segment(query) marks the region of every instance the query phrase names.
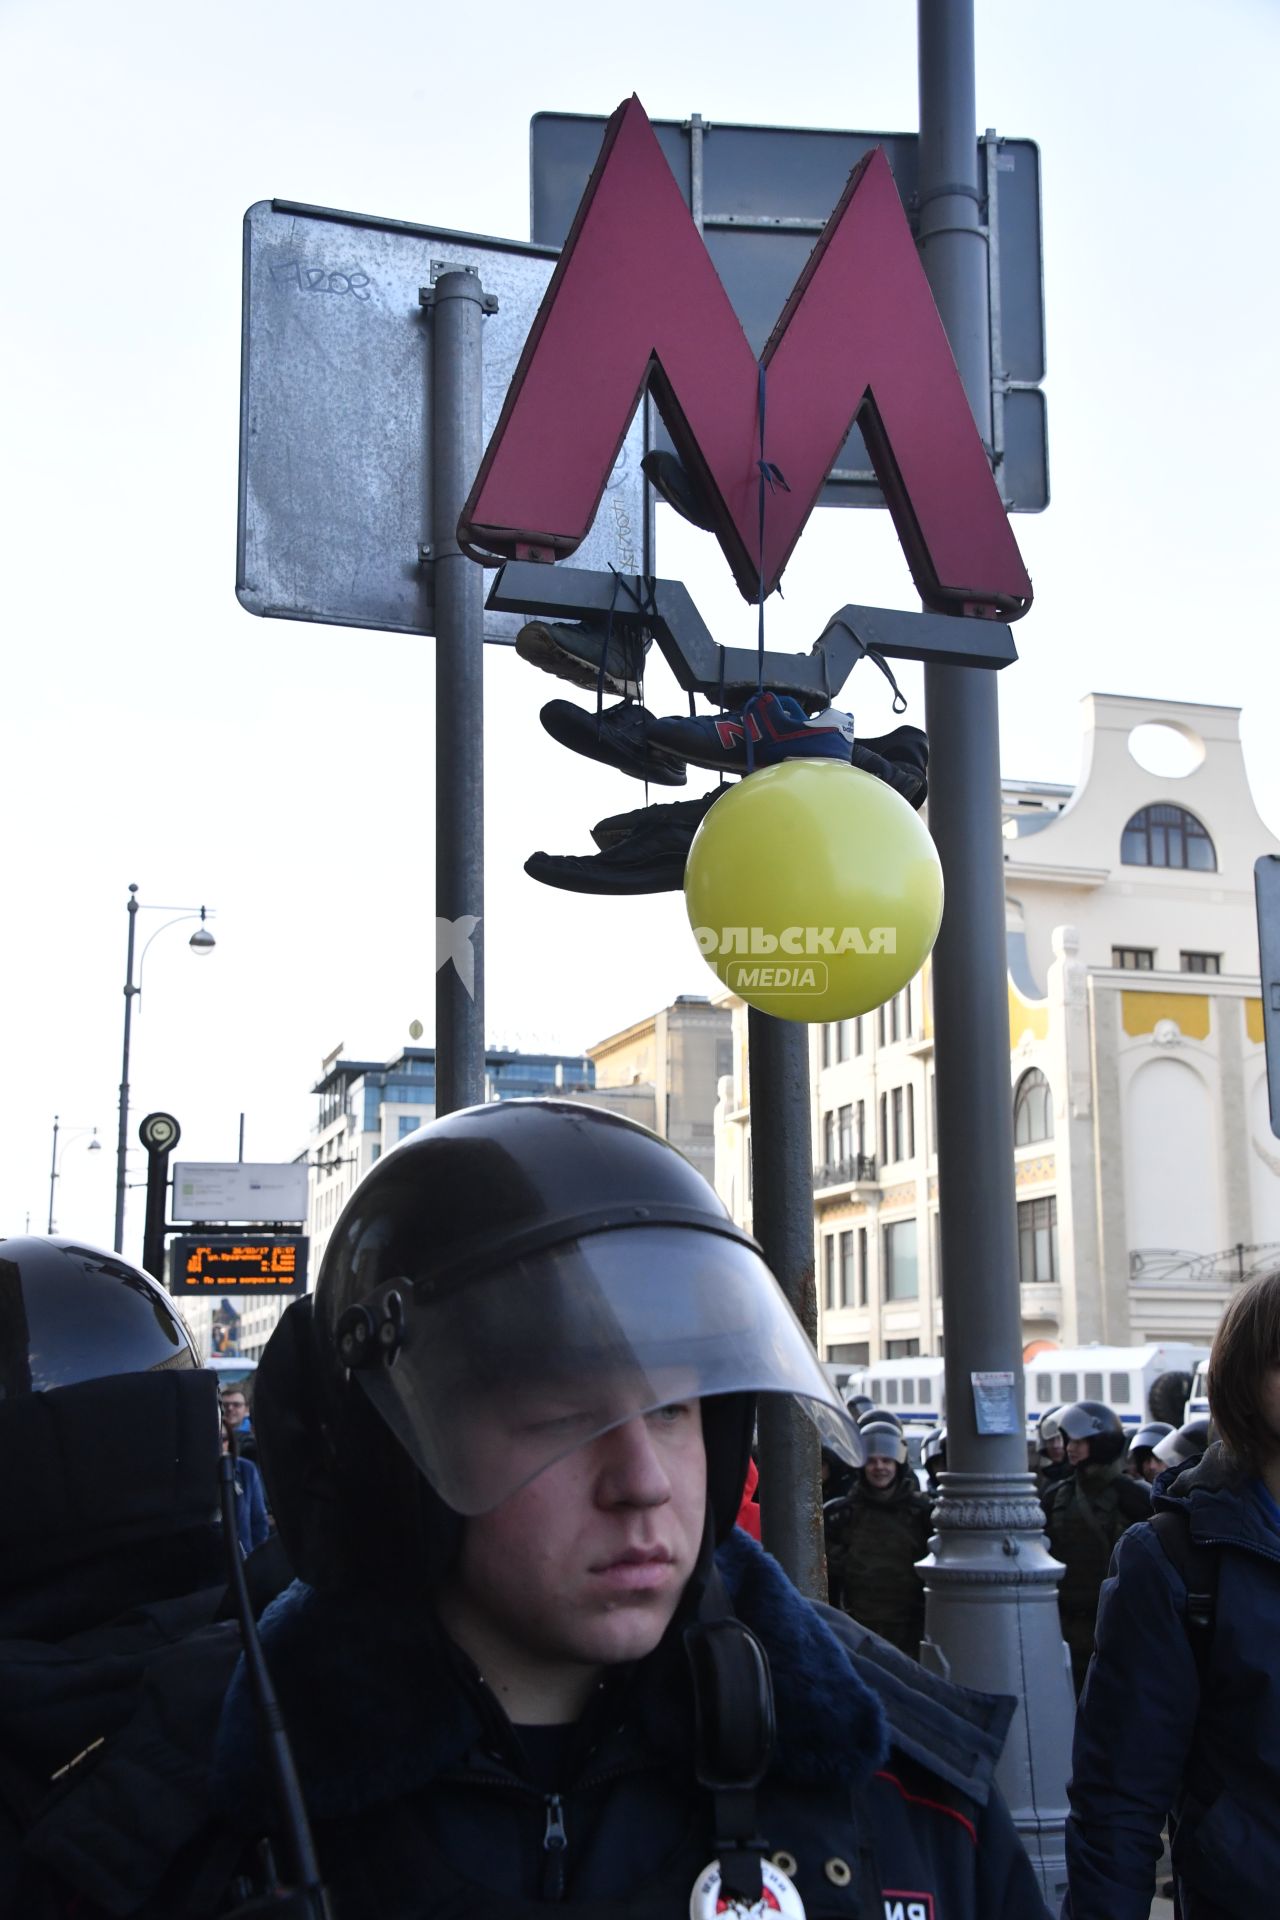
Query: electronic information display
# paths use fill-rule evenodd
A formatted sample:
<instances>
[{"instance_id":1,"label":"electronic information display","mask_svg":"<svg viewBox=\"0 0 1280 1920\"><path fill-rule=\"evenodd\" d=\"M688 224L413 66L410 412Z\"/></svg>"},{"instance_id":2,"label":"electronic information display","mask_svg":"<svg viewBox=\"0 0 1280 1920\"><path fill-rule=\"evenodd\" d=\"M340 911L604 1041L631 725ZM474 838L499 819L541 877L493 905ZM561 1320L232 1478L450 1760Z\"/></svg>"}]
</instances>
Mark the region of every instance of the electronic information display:
<instances>
[{"instance_id":1,"label":"electronic information display","mask_svg":"<svg viewBox=\"0 0 1280 1920\"><path fill-rule=\"evenodd\" d=\"M309 1240L306 1235L175 1236L171 1243L170 1290L173 1295L189 1297L255 1293L293 1295L305 1292Z\"/></svg>"}]
</instances>

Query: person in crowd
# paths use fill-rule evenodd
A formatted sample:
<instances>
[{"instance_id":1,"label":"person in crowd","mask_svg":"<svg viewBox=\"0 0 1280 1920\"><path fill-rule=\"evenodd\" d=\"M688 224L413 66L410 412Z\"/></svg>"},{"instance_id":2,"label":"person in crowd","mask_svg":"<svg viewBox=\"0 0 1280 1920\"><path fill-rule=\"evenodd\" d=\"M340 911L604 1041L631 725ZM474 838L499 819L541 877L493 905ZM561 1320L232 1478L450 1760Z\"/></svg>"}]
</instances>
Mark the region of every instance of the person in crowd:
<instances>
[{"instance_id":1,"label":"person in crowd","mask_svg":"<svg viewBox=\"0 0 1280 1920\"><path fill-rule=\"evenodd\" d=\"M262 1479L259 1470L252 1460L239 1457L239 1433L230 1425L224 1397L221 1416L223 1454L230 1454L235 1463L235 1494L239 1543L245 1557L268 1540L270 1533L270 1525Z\"/></svg>"},{"instance_id":2,"label":"person in crowd","mask_svg":"<svg viewBox=\"0 0 1280 1920\"><path fill-rule=\"evenodd\" d=\"M1163 1469L1164 1462L1156 1455L1156 1448L1174 1429L1167 1423L1151 1420L1139 1428L1132 1437L1125 1458L1125 1470L1132 1478L1140 1480L1149 1485L1155 1481Z\"/></svg>"},{"instance_id":3,"label":"person in crowd","mask_svg":"<svg viewBox=\"0 0 1280 1920\"><path fill-rule=\"evenodd\" d=\"M222 1389L221 1398L223 1418L228 1430L234 1436L236 1458L256 1463L256 1436L253 1429L251 1407L247 1387L238 1383Z\"/></svg>"},{"instance_id":4,"label":"person in crowd","mask_svg":"<svg viewBox=\"0 0 1280 1920\"><path fill-rule=\"evenodd\" d=\"M1146 1920L1167 1818L1180 1920L1238 1920L1275 1911L1280 1873L1280 1446L1280 1273L1244 1284L1226 1307L1209 1360L1209 1406L1217 1438L1202 1454L1159 1478L1152 1522L1126 1531L1116 1548L1097 1614L1097 1649L1079 1706L1074 1743L1067 1842L1069 1889L1063 1920Z\"/></svg>"},{"instance_id":5,"label":"person in crowd","mask_svg":"<svg viewBox=\"0 0 1280 1920\"><path fill-rule=\"evenodd\" d=\"M1153 1450L1153 1457L1156 1468L1153 1484L1164 1478L1171 1480L1185 1467L1193 1464L1203 1456L1214 1437L1211 1418L1198 1415L1178 1429L1172 1429L1158 1441Z\"/></svg>"},{"instance_id":6,"label":"person in crowd","mask_svg":"<svg viewBox=\"0 0 1280 1920\"><path fill-rule=\"evenodd\" d=\"M932 1501L918 1486L908 1458L907 1443L901 1431L889 1423L868 1421L859 1426L866 1457L854 1488L829 1528L828 1570L842 1606L858 1622L917 1660L924 1627L924 1589L915 1564L929 1552Z\"/></svg>"},{"instance_id":7,"label":"person in crowd","mask_svg":"<svg viewBox=\"0 0 1280 1920\"><path fill-rule=\"evenodd\" d=\"M574 1102L498 1102L441 1117L381 1159L355 1191L329 1240L314 1293L290 1305L264 1352L255 1383L255 1418L272 1507L303 1579L263 1621L263 1642L293 1741L328 1895L336 1920L482 1919L551 1909L592 1920L767 1911L880 1918L900 1889L948 1920L1033 1920L1044 1912L1031 1869L992 1778L1011 1704L948 1687L834 1612L805 1600L735 1521L760 1393L788 1393L813 1412L826 1444L856 1463L863 1445L753 1242L733 1225L710 1187L668 1143L620 1116ZM253 1835L270 1806L247 1677L233 1684L218 1742L221 1802Z\"/></svg>"},{"instance_id":8,"label":"person in crowd","mask_svg":"<svg viewBox=\"0 0 1280 1920\"><path fill-rule=\"evenodd\" d=\"M239 1629L223 1617L227 1575L217 1491L219 1414L216 1377L206 1369L170 1297L153 1279L116 1256L67 1240L18 1237L0 1241L0 1862L0 1914L20 1920L138 1916L140 1920L195 1920L221 1910L238 1866L239 1840L210 1821L209 1770L213 1734L240 1652Z\"/></svg>"},{"instance_id":9,"label":"person in crowd","mask_svg":"<svg viewBox=\"0 0 1280 1920\"><path fill-rule=\"evenodd\" d=\"M1066 1567L1058 1595L1063 1636L1070 1652L1073 1683L1078 1698L1092 1654L1098 1598L1115 1543L1128 1526L1151 1515L1151 1493L1145 1484L1132 1480L1123 1472L1124 1430L1117 1413L1103 1402L1081 1401L1060 1409L1057 1421L1065 1440L1071 1477L1050 1488L1044 1499L1050 1553Z\"/></svg>"},{"instance_id":10,"label":"person in crowd","mask_svg":"<svg viewBox=\"0 0 1280 1920\"><path fill-rule=\"evenodd\" d=\"M1038 1422L1037 1491L1045 1501L1051 1488L1071 1478L1073 1470L1066 1454L1066 1442L1059 1424L1062 1406L1046 1410Z\"/></svg>"},{"instance_id":11,"label":"person in crowd","mask_svg":"<svg viewBox=\"0 0 1280 1920\"><path fill-rule=\"evenodd\" d=\"M939 1425L926 1435L921 1446L921 1464L929 1481L930 1488L936 1495L941 1474L947 1470L947 1430L945 1425Z\"/></svg>"}]
</instances>

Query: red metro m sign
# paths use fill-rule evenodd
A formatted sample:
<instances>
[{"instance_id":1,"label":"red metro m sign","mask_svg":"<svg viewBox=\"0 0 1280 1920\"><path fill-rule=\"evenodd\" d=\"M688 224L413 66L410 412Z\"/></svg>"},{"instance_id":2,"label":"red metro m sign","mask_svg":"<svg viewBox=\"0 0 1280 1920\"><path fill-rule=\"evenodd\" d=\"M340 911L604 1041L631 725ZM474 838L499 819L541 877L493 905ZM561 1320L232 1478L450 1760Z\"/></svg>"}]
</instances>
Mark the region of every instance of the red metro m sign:
<instances>
[{"instance_id":1,"label":"red metro m sign","mask_svg":"<svg viewBox=\"0 0 1280 1920\"><path fill-rule=\"evenodd\" d=\"M559 558L575 552L591 525L630 420L643 393L650 390L680 457L711 505L717 537L744 598L774 590L855 418L861 429L921 598L934 610L1012 619L1028 611L1032 591L884 154L877 148L856 166L757 363L641 105L634 96L613 114L580 208L516 369L503 409L459 522L458 541L475 558ZM769 493L762 555L759 542L759 368L764 367L767 400L765 456L788 484Z\"/></svg>"}]
</instances>

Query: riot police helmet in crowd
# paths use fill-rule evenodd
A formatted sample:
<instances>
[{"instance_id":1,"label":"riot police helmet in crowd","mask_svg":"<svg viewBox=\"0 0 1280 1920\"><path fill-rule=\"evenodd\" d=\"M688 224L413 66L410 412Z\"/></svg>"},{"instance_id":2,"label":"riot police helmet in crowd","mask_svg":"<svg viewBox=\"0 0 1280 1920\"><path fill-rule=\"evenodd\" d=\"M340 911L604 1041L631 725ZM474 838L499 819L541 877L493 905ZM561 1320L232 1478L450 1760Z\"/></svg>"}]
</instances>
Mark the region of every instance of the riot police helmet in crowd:
<instances>
[{"instance_id":1,"label":"riot police helmet in crowd","mask_svg":"<svg viewBox=\"0 0 1280 1920\"><path fill-rule=\"evenodd\" d=\"M1189 1464L1202 1456L1215 1437L1211 1421L1207 1416L1198 1416L1176 1429L1169 1429L1153 1448L1154 1455L1164 1466Z\"/></svg>"},{"instance_id":2,"label":"riot police helmet in crowd","mask_svg":"<svg viewBox=\"0 0 1280 1920\"><path fill-rule=\"evenodd\" d=\"M115 1255L70 1239L27 1236L0 1240L0 1399L5 1400L126 1374L202 1366L194 1341L168 1293L152 1278Z\"/></svg>"},{"instance_id":3,"label":"riot police helmet in crowd","mask_svg":"<svg viewBox=\"0 0 1280 1920\"><path fill-rule=\"evenodd\" d=\"M1084 1441L1088 1448L1087 1460L1092 1464L1108 1464L1119 1459L1124 1449L1124 1429L1119 1417L1109 1405L1098 1401L1082 1400L1063 1407L1058 1414L1058 1425L1066 1441Z\"/></svg>"},{"instance_id":4,"label":"riot police helmet in crowd","mask_svg":"<svg viewBox=\"0 0 1280 1920\"><path fill-rule=\"evenodd\" d=\"M1160 1442L1176 1430L1168 1423L1157 1421L1149 1421L1135 1432L1128 1446L1128 1458L1139 1465L1144 1456L1155 1452Z\"/></svg>"},{"instance_id":5,"label":"riot police helmet in crowd","mask_svg":"<svg viewBox=\"0 0 1280 1920\"><path fill-rule=\"evenodd\" d=\"M847 1410L857 1422L874 1409L874 1403L870 1396L863 1393L846 1393L844 1397Z\"/></svg>"},{"instance_id":6,"label":"riot police helmet in crowd","mask_svg":"<svg viewBox=\"0 0 1280 1920\"><path fill-rule=\"evenodd\" d=\"M872 1423L880 1424L887 1423L896 1428L899 1432L903 1432L903 1424L899 1416L890 1409L871 1404L856 1420L860 1432Z\"/></svg>"},{"instance_id":7,"label":"riot police helmet in crowd","mask_svg":"<svg viewBox=\"0 0 1280 1920\"><path fill-rule=\"evenodd\" d=\"M876 1457L891 1459L900 1467L904 1467L908 1460L908 1447L902 1428L887 1421L874 1421L868 1420L859 1427L867 1458Z\"/></svg>"},{"instance_id":8,"label":"riot police helmet in crowd","mask_svg":"<svg viewBox=\"0 0 1280 1920\"><path fill-rule=\"evenodd\" d=\"M932 1474L945 1468L947 1447L947 1430L945 1425L939 1425L926 1434L921 1446L921 1464L928 1473Z\"/></svg>"},{"instance_id":9,"label":"riot police helmet in crowd","mask_svg":"<svg viewBox=\"0 0 1280 1920\"><path fill-rule=\"evenodd\" d=\"M710 1509L717 1538L726 1537L738 1512L758 1393L791 1394L811 1416L825 1445L853 1466L864 1457L857 1431L754 1241L734 1224L711 1187L667 1141L626 1118L573 1101L508 1100L458 1111L428 1124L379 1161L358 1187L330 1235L312 1298L286 1313L257 1373L258 1435L271 1489L279 1400L290 1392L269 1356L299 1307L309 1304L313 1357L327 1378L319 1422L334 1456L372 1439L357 1403L363 1402L449 1515L462 1517L489 1512L551 1465L612 1428L676 1402L702 1401ZM303 1539L291 1543L288 1490L276 1514L296 1564L314 1558Z\"/></svg>"}]
</instances>

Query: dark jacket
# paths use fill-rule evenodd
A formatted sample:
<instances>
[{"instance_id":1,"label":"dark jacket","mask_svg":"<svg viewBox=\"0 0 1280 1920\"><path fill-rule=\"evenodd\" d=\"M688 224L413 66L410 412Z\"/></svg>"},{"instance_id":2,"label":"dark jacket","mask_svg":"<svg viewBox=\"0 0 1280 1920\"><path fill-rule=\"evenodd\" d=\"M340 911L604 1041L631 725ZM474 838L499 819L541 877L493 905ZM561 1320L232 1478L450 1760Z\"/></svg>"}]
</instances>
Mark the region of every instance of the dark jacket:
<instances>
[{"instance_id":1,"label":"dark jacket","mask_svg":"<svg viewBox=\"0 0 1280 1920\"><path fill-rule=\"evenodd\" d=\"M1080 1693L1094 1645L1094 1628L1099 1596L1116 1543L1127 1527L1151 1514L1150 1489L1124 1474L1121 1460L1103 1465L1084 1463L1045 1498L1046 1526L1051 1554L1066 1566L1058 1596L1062 1632L1070 1651L1076 1693Z\"/></svg>"},{"instance_id":2,"label":"dark jacket","mask_svg":"<svg viewBox=\"0 0 1280 1920\"><path fill-rule=\"evenodd\" d=\"M260 1472L252 1460L237 1456L235 1467L236 1510L238 1534L242 1551L246 1557L269 1538L270 1530L264 1487Z\"/></svg>"},{"instance_id":3,"label":"dark jacket","mask_svg":"<svg viewBox=\"0 0 1280 1920\"><path fill-rule=\"evenodd\" d=\"M1203 1689L1185 1620L1186 1586L1150 1526L1134 1527L1119 1541L1097 1615L1097 1651L1077 1716L1067 1842L1070 1893L1063 1913L1071 1920L1146 1920L1165 1816L1176 1812L1172 1846L1183 1920L1235 1920L1276 1911L1280 1896L1280 1535L1266 1519L1251 1489L1231 1474L1217 1445L1156 1497L1155 1506L1187 1515L1192 1538L1217 1550L1216 1600Z\"/></svg>"},{"instance_id":4,"label":"dark jacket","mask_svg":"<svg viewBox=\"0 0 1280 1920\"><path fill-rule=\"evenodd\" d=\"M610 1675L568 1743L553 1759L522 1743L470 1665L435 1630L372 1597L338 1598L297 1584L264 1619L264 1640L293 1740L336 1920L511 1920L558 1903L603 1920L665 1920L688 1911L691 1888L714 1855L711 1798L693 1778L692 1694L679 1633L669 1633L649 1660ZM778 1742L756 1809L771 1852L789 1854L809 1920L902 1920L918 1911L953 1920L1043 1920L1044 1910L1029 1864L992 1778L1013 1703L940 1682L832 1610L810 1606L755 1543L737 1530L716 1557L735 1611L767 1647L777 1704ZM258 1737L242 1668L230 1693L219 1740L218 1771L224 1805L251 1829L264 1804Z\"/></svg>"},{"instance_id":5,"label":"dark jacket","mask_svg":"<svg viewBox=\"0 0 1280 1920\"><path fill-rule=\"evenodd\" d=\"M932 1501L918 1486L909 1468L904 1468L895 1486L880 1495L859 1477L845 1510L834 1515L828 1529L828 1564L831 1587L841 1606L864 1626L916 1659L924 1629L924 1588L915 1564L930 1551Z\"/></svg>"}]
</instances>

